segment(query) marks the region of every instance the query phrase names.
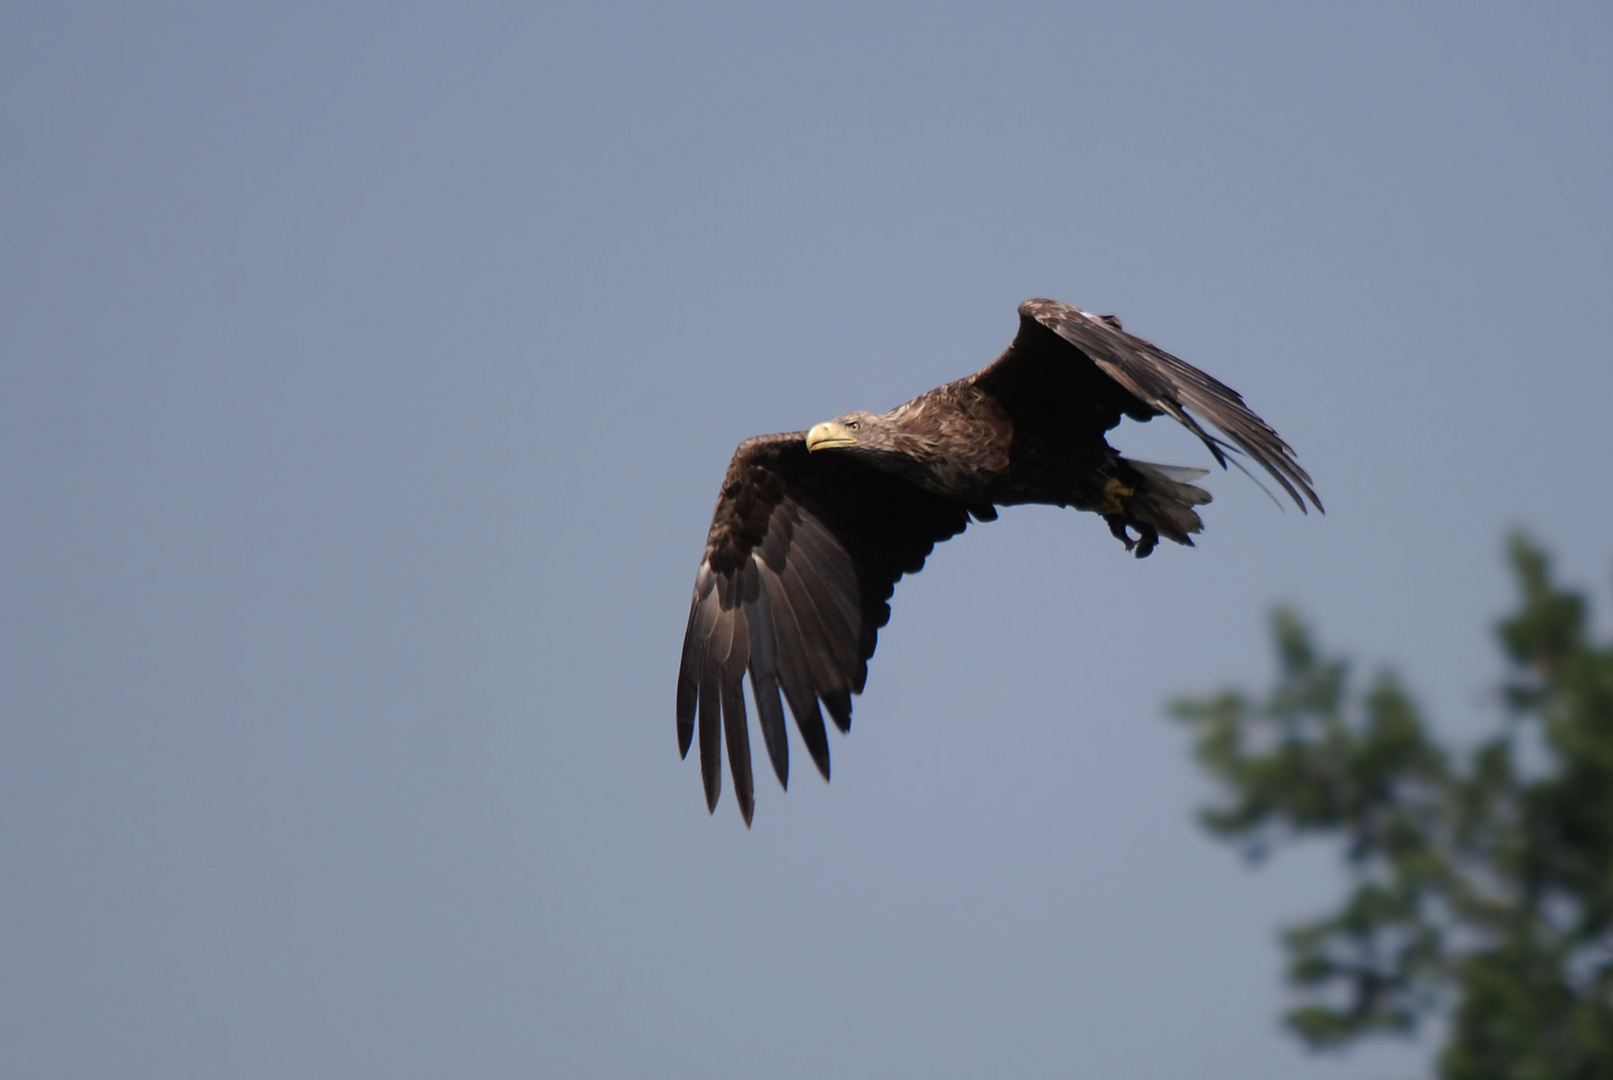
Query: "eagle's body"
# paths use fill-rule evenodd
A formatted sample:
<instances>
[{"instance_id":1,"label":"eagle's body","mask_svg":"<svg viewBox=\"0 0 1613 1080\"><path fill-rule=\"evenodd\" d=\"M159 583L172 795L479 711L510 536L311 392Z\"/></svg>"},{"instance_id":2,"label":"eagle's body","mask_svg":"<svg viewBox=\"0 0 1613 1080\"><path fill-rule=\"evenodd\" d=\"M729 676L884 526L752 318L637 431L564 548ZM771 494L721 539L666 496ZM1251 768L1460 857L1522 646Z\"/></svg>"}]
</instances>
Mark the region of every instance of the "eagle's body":
<instances>
[{"instance_id":1,"label":"eagle's body","mask_svg":"<svg viewBox=\"0 0 1613 1080\"><path fill-rule=\"evenodd\" d=\"M1096 511L1139 558L1150 553L1161 535L1186 545L1202 525L1194 507L1211 501L1208 493L1190 483L1205 471L1152 465L1122 458L1103 437L1124 415L1141 420L1168 413L1199 435L1224 467L1223 448L1238 447L1268 471L1300 507L1320 503L1286 444L1223 384L1122 330L1117 319L1094 316L1054 301L1033 299L1020 306L1021 331L1004 355L982 371L936 388L882 415L855 412L804 431L751 438L739 446L728 469L697 578L679 674L677 712L680 749L686 755L698 726L707 806L714 809L721 787L721 741L725 735L736 791L747 824L754 808L742 678L749 672L765 744L781 784L788 781L788 747L780 691L820 772L829 777L829 755L819 703L844 732L850 727L852 693L860 693L896 580L921 568L933 545L962 531L970 519L992 521L996 506L1039 503ZM1221 429L1231 444L1209 435L1187 409Z\"/></svg>"}]
</instances>

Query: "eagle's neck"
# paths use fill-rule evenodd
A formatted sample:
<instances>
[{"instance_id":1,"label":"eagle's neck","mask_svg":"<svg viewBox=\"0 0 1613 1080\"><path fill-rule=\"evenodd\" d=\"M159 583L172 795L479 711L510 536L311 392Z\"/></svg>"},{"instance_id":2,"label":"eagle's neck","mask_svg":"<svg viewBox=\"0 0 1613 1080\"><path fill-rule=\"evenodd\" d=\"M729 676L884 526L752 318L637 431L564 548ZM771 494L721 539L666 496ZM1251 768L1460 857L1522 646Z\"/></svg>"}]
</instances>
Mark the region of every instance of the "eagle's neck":
<instances>
[{"instance_id":1,"label":"eagle's neck","mask_svg":"<svg viewBox=\"0 0 1613 1080\"><path fill-rule=\"evenodd\" d=\"M888 450L880 455L880 467L902 474L924 488L955 498L969 499L995 484L1008 468L1008 450L1012 432L1011 422L991 400L960 381L939 388L893 409L881 418Z\"/></svg>"}]
</instances>

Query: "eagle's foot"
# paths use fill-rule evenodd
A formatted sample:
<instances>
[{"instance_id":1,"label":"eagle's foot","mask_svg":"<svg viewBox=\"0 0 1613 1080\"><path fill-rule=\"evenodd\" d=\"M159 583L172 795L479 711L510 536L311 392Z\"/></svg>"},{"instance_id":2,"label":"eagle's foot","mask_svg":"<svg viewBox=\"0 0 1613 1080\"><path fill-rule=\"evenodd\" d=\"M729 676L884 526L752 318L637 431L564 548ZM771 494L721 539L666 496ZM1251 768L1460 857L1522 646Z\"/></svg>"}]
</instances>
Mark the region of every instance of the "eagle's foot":
<instances>
[{"instance_id":1,"label":"eagle's foot","mask_svg":"<svg viewBox=\"0 0 1613 1080\"><path fill-rule=\"evenodd\" d=\"M1111 514L1104 516L1112 534L1123 542L1127 551L1134 553L1136 558L1146 558L1157 546L1159 535L1157 529L1148 524L1134 520L1129 520L1121 514ZM1137 539L1133 539L1128 532L1128 527L1135 530L1139 535Z\"/></svg>"},{"instance_id":2,"label":"eagle's foot","mask_svg":"<svg viewBox=\"0 0 1613 1080\"><path fill-rule=\"evenodd\" d=\"M1119 515L1124 513L1126 500L1135 494L1137 489L1112 476L1105 483L1098 509L1100 513L1107 515Z\"/></svg>"}]
</instances>

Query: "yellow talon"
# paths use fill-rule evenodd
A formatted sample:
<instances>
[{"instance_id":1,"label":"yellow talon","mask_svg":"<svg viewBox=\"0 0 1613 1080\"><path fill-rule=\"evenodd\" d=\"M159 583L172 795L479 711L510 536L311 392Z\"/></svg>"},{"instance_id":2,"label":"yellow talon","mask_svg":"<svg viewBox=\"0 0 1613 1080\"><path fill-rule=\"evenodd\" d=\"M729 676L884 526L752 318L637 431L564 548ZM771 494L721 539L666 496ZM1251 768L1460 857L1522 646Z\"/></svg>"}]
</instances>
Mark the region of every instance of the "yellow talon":
<instances>
[{"instance_id":1,"label":"yellow talon","mask_svg":"<svg viewBox=\"0 0 1613 1080\"><path fill-rule=\"evenodd\" d=\"M1124 499L1130 497L1135 493L1135 489L1127 486L1117 478L1110 478L1106 483L1103 490L1103 498L1098 511L1104 515L1124 513Z\"/></svg>"}]
</instances>

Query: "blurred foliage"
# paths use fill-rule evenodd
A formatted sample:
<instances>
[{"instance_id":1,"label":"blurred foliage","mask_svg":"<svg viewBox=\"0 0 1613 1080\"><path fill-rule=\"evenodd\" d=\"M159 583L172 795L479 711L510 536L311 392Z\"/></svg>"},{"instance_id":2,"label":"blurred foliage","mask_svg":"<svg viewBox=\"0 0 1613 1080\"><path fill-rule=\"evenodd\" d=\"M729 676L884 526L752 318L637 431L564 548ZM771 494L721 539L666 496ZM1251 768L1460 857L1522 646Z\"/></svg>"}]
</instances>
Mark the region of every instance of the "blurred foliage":
<instances>
[{"instance_id":1,"label":"blurred foliage","mask_svg":"<svg viewBox=\"0 0 1613 1080\"><path fill-rule=\"evenodd\" d=\"M1307 627L1289 610L1273 616L1280 675L1272 691L1258 700L1236 690L1177 703L1173 711L1196 731L1198 759L1223 788L1223 800L1200 815L1205 826L1258 861L1282 843L1313 836L1341 841L1350 891L1332 914L1283 931L1290 980L1304 1001L1285 1017L1290 1028L1312 1048L1334 1047L1376 1033L1410 1033L1427 1016L1445 1017L1448 1040L1438 1059L1445 1080L1584 1080L1613 1077L1613 644L1592 641L1585 597L1555 585L1547 555L1519 534L1507 551L1521 593L1516 611L1496 628L1508 667L1500 686L1499 730L1469 749L1444 745L1394 674L1378 674L1363 690L1354 687L1347 662L1322 655Z\"/></svg>"}]
</instances>

